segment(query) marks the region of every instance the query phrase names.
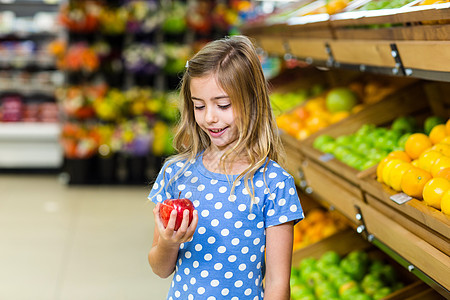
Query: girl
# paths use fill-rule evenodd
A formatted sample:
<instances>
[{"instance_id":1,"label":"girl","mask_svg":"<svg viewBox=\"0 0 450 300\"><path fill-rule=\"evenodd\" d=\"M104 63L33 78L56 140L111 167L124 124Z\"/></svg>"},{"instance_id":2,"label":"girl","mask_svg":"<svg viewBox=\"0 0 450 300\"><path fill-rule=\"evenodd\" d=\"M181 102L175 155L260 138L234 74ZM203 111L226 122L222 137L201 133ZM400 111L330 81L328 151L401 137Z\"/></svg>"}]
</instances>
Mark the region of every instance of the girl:
<instances>
[{"instance_id":1,"label":"girl","mask_svg":"<svg viewBox=\"0 0 450 300\"><path fill-rule=\"evenodd\" d=\"M271 111L267 85L255 49L249 39L243 36L234 36L209 43L187 63L181 86L182 109L180 122L174 142L178 154L169 159L164 165L148 197L157 204L153 211L156 223L153 244L148 256L149 262L154 272L165 279L175 271L167 299L290 299L290 276L294 223L304 217L292 177L276 163L282 148ZM194 203L195 209L192 223L188 224L188 211L184 212L182 226L174 232L176 212L172 212L168 225L164 229L159 214L160 202L168 198L176 198L180 192ZM265 277L265 291L262 285Z\"/></svg>"}]
</instances>

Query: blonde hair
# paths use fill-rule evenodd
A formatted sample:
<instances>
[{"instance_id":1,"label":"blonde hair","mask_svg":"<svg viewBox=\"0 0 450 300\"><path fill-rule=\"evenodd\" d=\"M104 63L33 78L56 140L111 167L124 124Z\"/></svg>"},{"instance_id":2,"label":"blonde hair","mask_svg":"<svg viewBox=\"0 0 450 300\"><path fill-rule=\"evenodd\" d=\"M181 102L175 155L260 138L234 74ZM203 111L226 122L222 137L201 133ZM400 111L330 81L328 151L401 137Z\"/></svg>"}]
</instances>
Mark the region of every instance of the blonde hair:
<instances>
[{"instance_id":1,"label":"blonde hair","mask_svg":"<svg viewBox=\"0 0 450 300\"><path fill-rule=\"evenodd\" d=\"M244 36L232 36L210 42L189 60L181 82L181 116L174 139L174 146L178 153L169 159L168 165L181 161L186 161L184 167L179 170L174 180L180 175L196 157L210 146L210 140L207 134L197 125L194 115L194 107L191 98L190 87L191 79L204 77L212 74L216 76L219 85L230 98L239 133L238 141L233 147L223 155L220 161L226 174L225 160L229 162L243 155L248 159L249 167L236 177L230 191L233 193L237 182L242 178L253 203L255 203L253 176L260 167L267 166L270 159L279 162L284 151L279 138L270 103L268 87L256 50L250 40Z\"/></svg>"}]
</instances>

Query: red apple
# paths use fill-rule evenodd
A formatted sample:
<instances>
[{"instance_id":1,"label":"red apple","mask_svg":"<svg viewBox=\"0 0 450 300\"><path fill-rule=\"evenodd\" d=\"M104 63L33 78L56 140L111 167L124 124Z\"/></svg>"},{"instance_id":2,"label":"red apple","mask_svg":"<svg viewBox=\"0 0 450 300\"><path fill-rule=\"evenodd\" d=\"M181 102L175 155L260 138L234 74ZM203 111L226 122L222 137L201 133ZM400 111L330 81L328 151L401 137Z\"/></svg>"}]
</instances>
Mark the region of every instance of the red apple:
<instances>
[{"instance_id":1,"label":"red apple","mask_svg":"<svg viewBox=\"0 0 450 300\"><path fill-rule=\"evenodd\" d=\"M168 199L162 202L160 208L160 216L163 223L164 227L167 227L170 217L172 210L177 210L177 216L174 230L178 230L182 222L183 218L183 213L186 208L189 212L189 225L192 221L194 208L193 204L190 200L186 198L180 199L181 191L177 199Z\"/></svg>"}]
</instances>

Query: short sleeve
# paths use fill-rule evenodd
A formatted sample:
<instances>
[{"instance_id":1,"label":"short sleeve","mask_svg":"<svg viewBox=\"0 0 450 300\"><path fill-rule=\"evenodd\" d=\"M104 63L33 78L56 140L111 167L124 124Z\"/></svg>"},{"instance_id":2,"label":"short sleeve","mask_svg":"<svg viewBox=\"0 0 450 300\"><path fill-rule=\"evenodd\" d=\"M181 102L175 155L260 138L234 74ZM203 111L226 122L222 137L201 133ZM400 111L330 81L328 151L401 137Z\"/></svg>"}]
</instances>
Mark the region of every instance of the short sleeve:
<instances>
[{"instance_id":1,"label":"short sleeve","mask_svg":"<svg viewBox=\"0 0 450 300\"><path fill-rule=\"evenodd\" d=\"M168 163L166 162L160 171L154 183L148 196L148 199L155 203L161 202L166 199L173 198L172 191L168 185L168 183L174 172L175 172L171 166L168 166Z\"/></svg>"},{"instance_id":2,"label":"short sleeve","mask_svg":"<svg viewBox=\"0 0 450 300\"><path fill-rule=\"evenodd\" d=\"M293 221L294 221L294 225L304 218L303 212L293 177L289 176L283 181L281 181L276 184L276 188L272 191L266 199L264 214L265 214L265 228Z\"/></svg>"}]
</instances>

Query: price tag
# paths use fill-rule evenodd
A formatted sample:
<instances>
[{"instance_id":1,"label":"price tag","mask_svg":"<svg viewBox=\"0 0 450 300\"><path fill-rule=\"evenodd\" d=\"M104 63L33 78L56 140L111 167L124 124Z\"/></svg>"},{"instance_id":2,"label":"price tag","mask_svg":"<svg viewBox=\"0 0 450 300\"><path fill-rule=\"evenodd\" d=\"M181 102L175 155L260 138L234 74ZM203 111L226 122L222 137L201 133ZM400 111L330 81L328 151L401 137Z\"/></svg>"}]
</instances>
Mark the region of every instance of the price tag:
<instances>
[{"instance_id":1,"label":"price tag","mask_svg":"<svg viewBox=\"0 0 450 300\"><path fill-rule=\"evenodd\" d=\"M320 160L324 162L326 162L331 160L335 157L332 154L328 153L325 154L319 157Z\"/></svg>"},{"instance_id":2,"label":"price tag","mask_svg":"<svg viewBox=\"0 0 450 300\"><path fill-rule=\"evenodd\" d=\"M400 205L405 203L412 199L412 197L404 193L400 193L391 196L390 199Z\"/></svg>"}]
</instances>

